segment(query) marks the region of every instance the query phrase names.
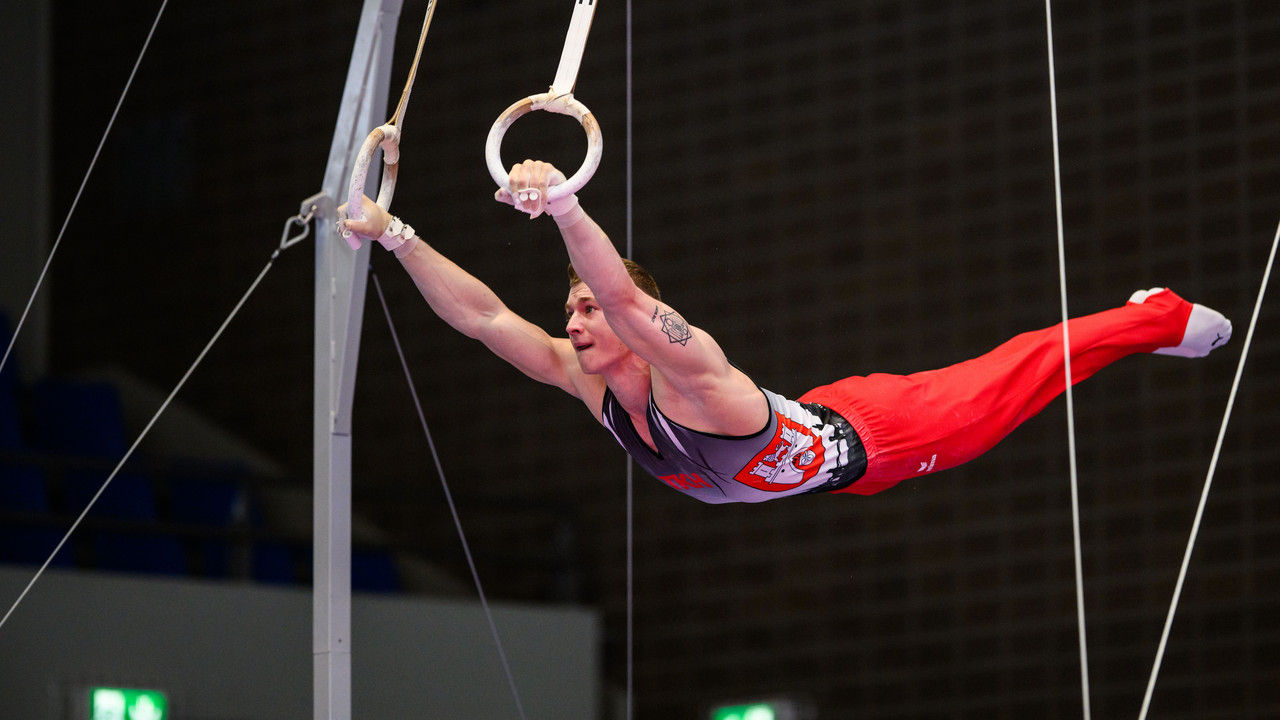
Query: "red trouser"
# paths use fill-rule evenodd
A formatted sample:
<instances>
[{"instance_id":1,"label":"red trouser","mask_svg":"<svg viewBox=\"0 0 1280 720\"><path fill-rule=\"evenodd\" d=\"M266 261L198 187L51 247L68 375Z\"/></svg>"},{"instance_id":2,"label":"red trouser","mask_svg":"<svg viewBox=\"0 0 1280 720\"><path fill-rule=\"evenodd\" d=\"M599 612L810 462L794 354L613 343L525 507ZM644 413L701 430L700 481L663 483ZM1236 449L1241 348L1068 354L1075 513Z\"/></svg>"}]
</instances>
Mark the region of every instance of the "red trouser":
<instances>
[{"instance_id":1,"label":"red trouser","mask_svg":"<svg viewBox=\"0 0 1280 720\"><path fill-rule=\"evenodd\" d=\"M841 492L874 494L908 478L961 465L985 452L1065 390L1065 381L1062 325L1049 328L1021 334L985 355L950 367L903 376L883 374L851 377L810 391L798 399L803 402L815 402L831 408L849 420L863 442L869 459L866 475ZM1134 304L1069 321L1072 383L1082 381L1109 364L1128 355L1180 344L1193 306L1169 291L1148 297L1145 303Z\"/></svg>"}]
</instances>

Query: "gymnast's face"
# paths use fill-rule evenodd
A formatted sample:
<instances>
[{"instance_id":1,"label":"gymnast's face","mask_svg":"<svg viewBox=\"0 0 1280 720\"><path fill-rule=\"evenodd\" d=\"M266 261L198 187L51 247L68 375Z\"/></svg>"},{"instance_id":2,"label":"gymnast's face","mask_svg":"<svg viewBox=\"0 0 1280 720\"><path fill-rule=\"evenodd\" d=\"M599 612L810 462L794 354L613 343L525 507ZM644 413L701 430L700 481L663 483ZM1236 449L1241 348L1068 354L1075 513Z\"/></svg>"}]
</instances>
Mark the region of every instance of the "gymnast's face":
<instances>
[{"instance_id":1,"label":"gymnast's face","mask_svg":"<svg viewBox=\"0 0 1280 720\"><path fill-rule=\"evenodd\" d=\"M630 349L625 346L605 320L603 311L586 284L580 283L572 287L565 305L566 332L575 350L580 367L586 374L598 374L611 365L630 354Z\"/></svg>"}]
</instances>

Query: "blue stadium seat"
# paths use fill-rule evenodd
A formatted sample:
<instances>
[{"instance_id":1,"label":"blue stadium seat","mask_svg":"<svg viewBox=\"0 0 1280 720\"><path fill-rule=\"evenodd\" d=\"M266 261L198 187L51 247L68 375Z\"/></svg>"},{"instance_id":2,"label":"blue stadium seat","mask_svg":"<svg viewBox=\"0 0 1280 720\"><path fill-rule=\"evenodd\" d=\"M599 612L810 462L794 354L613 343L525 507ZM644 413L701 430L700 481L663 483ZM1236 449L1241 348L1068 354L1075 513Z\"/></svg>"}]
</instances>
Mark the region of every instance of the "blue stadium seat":
<instances>
[{"instance_id":1,"label":"blue stadium seat","mask_svg":"<svg viewBox=\"0 0 1280 720\"><path fill-rule=\"evenodd\" d=\"M17 378L17 357L10 356L5 366L0 372L0 452L18 450L25 448L22 428L22 420L19 403L20 387ZM9 340L8 327L4 316L0 314L0 355L7 348Z\"/></svg>"},{"instance_id":2,"label":"blue stadium seat","mask_svg":"<svg viewBox=\"0 0 1280 720\"><path fill-rule=\"evenodd\" d=\"M150 480L146 475L125 470L118 473L94 505L91 516L134 520L153 521L158 519L155 496ZM109 470L93 471L75 469L66 471L63 480L63 488L68 512L77 515L84 510L109 474Z\"/></svg>"},{"instance_id":3,"label":"blue stadium seat","mask_svg":"<svg viewBox=\"0 0 1280 720\"><path fill-rule=\"evenodd\" d=\"M22 425L17 392L0 386L0 452L22 450L24 445L22 434Z\"/></svg>"},{"instance_id":4,"label":"blue stadium seat","mask_svg":"<svg viewBox=\"0 0 1280 720\"><path fill-rule=\"evenodd\" d=\"M293 551L287 546L280 543L256 543L253 549L252 556L252 576L255 581L270 584L292 584L298 581Z\"/></svg>"},{"instance_id":5,"label":"blue stadium seat","mask_svg":"<svg viewBox=\"0 0 1280 720\"><path fill-rule=\"evenodd\" d=\"M119 533L104 531L99 531L92 534L92 543L95 559L95 565L98 569L123 572L182 576L188 573L187 558L181 542L169 536Z\"/></svg>"},{"instance_id":6,"label":"blue stadium seat","mask_svg":"<svg viewBox=\"0 0 1280 720\"><path fill-rule=\"evenodd\" d=\"M43 471L37 467L19 464L9 464L0 462L0 508L43 513L49 511L49 501L46 480Z\"/></svg>"},{"instance_id":7,"label":"blue stadium seat","mask_svg":"<svg viewBox=\"0 0 1280 720\"><path fill-rule=\"evenodd\" d=\"M186 551L181 540L168 535L96 530L89 533L89 543L93 551L93 566L100 570L167 575L185 575L188 571ZM156 500L149 477L138 473L120 472L96 502L89 516L148 522L157 520ZM82 512L105 479L105 473L82 471L68 471L63 478L69 511L75 514Z\"/></svg>"},{"instance_id":8,"label":"blue stadium seat","mask_svg":"<svg viewBox=\"0 0 1280 720\"><path fill-rule=\"evenodd\" d=\"M48 513L50 509L49 494L45 472L41 467L16 460L2 458L3 454L25 450L20 431L20 419L15 395L5 388L0 386L0 508L35 513ZM47 544L46 557L61 537L60 532L46 533L42 530L18 527L11 536L0 538L0 558L18 562L30 562L26 548L42 548ZM46 542L50 534L57 536L51 544Z\"/></svg>"},{"instance_id":9,"label":"blue stadium seat","mask_svg":"<svg viewBox=\"0 0 1280 720\"><path fill-rule=\"evenodd\" d=\"M5 526L0 528L0 562L27 565L42 565L65 535L65 529L42 527ZM74 567L76 563L71 542L67 542L50 564L51 567Z\"/></svg>"},{"instance_id":10,"label":"blue stadium seat","mask_svg":"<svg viewBox=\"0 0 1280 720\"><path fill-rule=\"evenodd\" d=\"M91 502L127 449L127 438L118 390L108 383L46 380L37 384L32 393L31 444L38 452L101 463L95 468L69 466L59 474L65 513L78 516ZM94 567L104 570L169 575L184 575L188 572L186 551L180 539L164 534L106 530L89 530L84 545L90 550ZM89 517L151 522L158 521L157 502L151 479L146 475L130 469L119 472L95 502Z\"/></svg>"},{"instance_id":11,"label":"blue stadium seat","mask_svg":"<svg viewBox=\"0 0 1280 720\"><path fill-rule=\"evenodd\" d=\"M391 553L385 550L353 549L352 556L351 583L353 590L368 592L381 592L386 593L399 592L402 588L398 571Z\"/></svg>"},{"instance_id":12,"label":"blue stadium seat","mask_svg":"<svg viewBox=\"0 0 1280 720\"><path fill-rule=\"evenodd\" d=\"M170 518L174 523L197 526L231 528L239 523L243 505L247 500L240 480L242 472L236 468L220 470L212 467L180 468L178 477L171 478L168 484L170 503ZM232 542L225 538L199 539L195 543L204 576L224 578L231 576Z\"/></svg>"},{"instance_id":13,"label":"blue stadium seat","mask_svg":"<svg viewBox=\"0 0 1280 720\"><path fill-rule=\"evenodd\" d=\"M18 377L19 377L16 353L12 353L6 362L4 368L0 370L0 395L7 391L15 394L19 386ZM4 314L0 312L0 358L6 352L12 339L9 321Z\"/></svg>"},{"instance_id":14,"label":"blue stadium seat","mask_svg":"<svg viewBox=\"0 0 1280 720\"><path fill-rule=\"evenodd\" d=\"M230 526L237 522L236 512L243 501L243 492L239 483L229 480L224 481L200 479L174 478L168 483L172 521L189 525Z\"/></svg>"},{"instance_id":15,"label":"blue stadium seat","mask_svg":"<svg viewBox=\"0 0 1280 720\"><path fill-rule=\"evenodd\" d=\"M37 514L49 512L50 502L46 476L41 467L0 458L0 508ZM65 528L14 524L0 527L0 562L41 566L62 539ZM19 397L18 365L16 356L11 354L0 373L0 454L29 450L24 433ZM71 567L75 565L74 550L69 542L49 564L55 567ZM7 318L0 313L0 355L7 349L12 338Z\"/></svg>"},{"instance_id":16,"label":"blue stadium seat","mask_svg":"<svg viewBox=\"0 0 1280 720\"><path fill-rule=\"evenodd\" d=\"M21 432L21 422L16 394L0 386L0 508L38 512L46 512L50 509L45 474L40 467L4 457L5 453L22 452L25 448Z\"/></svg>"},{"instance_id":17,"label":"blue stadium seat","mask_svg":"<svg viewBox=\"0 0 1280 720\"><path fill-rule=\"evenodd\" d=\"M123 415L117 390L108 383L47 380L37 384L33 394L33 443L37 449L51 453L77 457L92 457L119 460L127 449Z\"/></svg>"}]
</instances>

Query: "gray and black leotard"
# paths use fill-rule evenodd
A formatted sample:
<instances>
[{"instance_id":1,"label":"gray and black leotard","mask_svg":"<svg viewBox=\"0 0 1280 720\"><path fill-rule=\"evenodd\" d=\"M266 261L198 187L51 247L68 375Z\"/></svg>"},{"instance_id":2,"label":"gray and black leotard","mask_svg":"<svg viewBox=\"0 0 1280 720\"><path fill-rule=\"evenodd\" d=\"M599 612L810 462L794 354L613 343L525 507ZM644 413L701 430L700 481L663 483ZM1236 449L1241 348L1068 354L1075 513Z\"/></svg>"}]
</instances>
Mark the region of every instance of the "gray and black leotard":
<instances>
[{"instance_id":1,"label":"gray and black leotard","mask_svg":"<svg viewBox=\"0 0 1280 720\"><path fill-rule=\"evenodd\" d=\"M867 457L859 437L843 416L819 404L794 402L762 388L770 409L769 423L758 433L740 437L715 435L688 429L663 416L650 395L647 413L648 428L658 451L651 449L638 434L629 416L610 390L605 390L602 419L622 447L648 472L680 491L706 503L759 502L796 494L844 490L866 471Z\"/></svg>"}]
</instances>

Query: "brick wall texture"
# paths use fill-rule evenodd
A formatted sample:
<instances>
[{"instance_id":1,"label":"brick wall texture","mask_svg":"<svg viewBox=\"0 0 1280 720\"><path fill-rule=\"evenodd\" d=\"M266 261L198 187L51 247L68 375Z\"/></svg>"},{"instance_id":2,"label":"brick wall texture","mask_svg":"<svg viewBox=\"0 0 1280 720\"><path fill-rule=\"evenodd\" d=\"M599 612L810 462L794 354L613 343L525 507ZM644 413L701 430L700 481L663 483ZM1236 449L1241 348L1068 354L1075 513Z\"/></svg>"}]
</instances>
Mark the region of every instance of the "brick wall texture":
<instances>
[{"instance_id":1,"label":"brick wall texture","mask_svg":"<svg viewBox=\"0 0 1280 720\"><path fill-rule=\"evenodd\" d=\"M626 5L601 0L575 94L598 115L606 139L605 162L580 199L622 248L628 240L627 188L631 177L633 256L656 274L667 299L763 386L790 395L845 375L923 370L976 356L1016 333L1060 320L1053 153L1044 6L1015 0L695 0L634 3L632 163L628 169ZM634 682L637 717L698 718L717 701L782 695L802 699L818 718L1075 718L1081 710L1066 412L1060 400L981 460L871 497L811 496L752 506L701 506L637 471L634 481ZM1165 284L1234 318L1232 346L1201 362L1148 356L1129 358L1077 388L1074 405L1093 711L1102 718L1138 713L1280 213L1280 4L1259 0L1068 0L1053 4L1067 279L1072 315L1114 307L1136 289ZM274 0L250 4L180 3L169 8L52 268L54 367L60 373L113 364L171 388L273 251L283 222L320 185L360 6L353 0ZM614 690L626 686L626 457L572 398L529 381L435 318L392 257L373 255L447 473L476 546L513 555L552 543L540 515L488 509L496 497L573 516L581 575L577 598L606 612L606 678ZM568 0L471 0L439 6L407 117L396 212L533 322L561 333L565 254L550 220L529 221L494 203L482 153L490 122L509 104L550 84L572 7ZM1152 706L1162 718L1264 718L1280 714L1280 305L1268 297L1256 331ZM310 482L313 245L288 250L181 397L286 464L302 486ZM455 570L463 567L433 467L377 302L370 297L356 389L356 510L380 524L401 547ZM148 28L154 7L60 0L55 15L55 223L59 227ZM565 117L529 116L508 134L507 161L535 155L572 169L582 156L582 133ZM495 599L543 601L548 576L507 560L479 567ZM397 46L393 98L405 74L426 2L406 0Z\"/></svg>"}]
</instances>

